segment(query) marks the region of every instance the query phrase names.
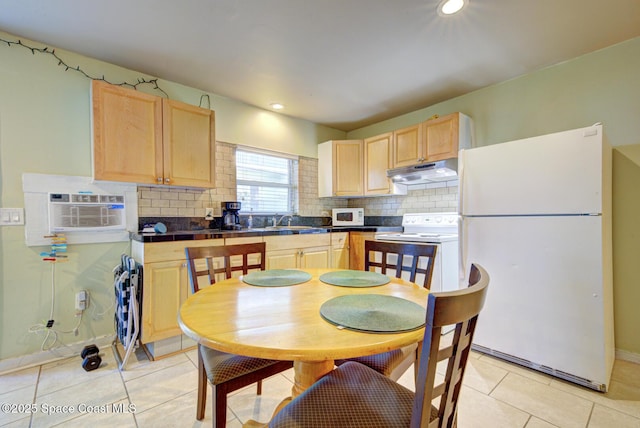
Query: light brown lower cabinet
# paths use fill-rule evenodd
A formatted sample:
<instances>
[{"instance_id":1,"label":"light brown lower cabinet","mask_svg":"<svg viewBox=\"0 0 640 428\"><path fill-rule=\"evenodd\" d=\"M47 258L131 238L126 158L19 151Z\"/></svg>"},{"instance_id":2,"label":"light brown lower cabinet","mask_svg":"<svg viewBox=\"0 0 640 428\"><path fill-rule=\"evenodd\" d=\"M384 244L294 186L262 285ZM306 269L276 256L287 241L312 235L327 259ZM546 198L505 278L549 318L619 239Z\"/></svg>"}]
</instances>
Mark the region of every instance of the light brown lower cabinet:
<instances>
[{"instance_id":1,"label":"light brown lower cabinet","mask_svg":"<svg viewBox=\"0 0 640 428\"><path fill-rule=\"evenodd\" d=\"M349 233L347 232L337 232L335 233L331 233L331 267L341 269L349 269Z\"/></svg>"},{"instance_id":2,"label":"light brown lower cabinet","mask_svg":"<svg viewBox=\"0 0 640 428\"><path fill-rule=\"evenodd\" d=\"M330 265L330 234L326 233L320 234L279 235L269 236L264 236L264 241L266 244L266 269L310 268L328 268Z\"/></svg>"},{"instance_id":3,"label":"light brown lower cabinet","mask_svg":"<svg viewBox=\"0 0 640 428\"><path fill-rule=\"evenodd\" d=\"M357 270L364 270L364 260L365 256L364 251L364 242L367 240L375 240L375 232L350 232L350 238L349 263L350 269Z\"/></svg>"},{"instance_id":4,"label":"light brown lower cabinet","mask_svg":"<svg viewBox=\"0 0 640 428\"><path fill-rule=\"evenodd\" d=\"M186 259L184 248L188 246L203 246L224 245L224 239L212 239L208 240L178 241L154 243L143 243L136 241L132 241L132 256L135 260L143 265L143 276L141 318L140 326L141 330L140 339L154 359L187 349L197 345L194 341L183 335L177 321L177 316L180 306L189 295L190 289Z\"/></svg>"}]
</instances>

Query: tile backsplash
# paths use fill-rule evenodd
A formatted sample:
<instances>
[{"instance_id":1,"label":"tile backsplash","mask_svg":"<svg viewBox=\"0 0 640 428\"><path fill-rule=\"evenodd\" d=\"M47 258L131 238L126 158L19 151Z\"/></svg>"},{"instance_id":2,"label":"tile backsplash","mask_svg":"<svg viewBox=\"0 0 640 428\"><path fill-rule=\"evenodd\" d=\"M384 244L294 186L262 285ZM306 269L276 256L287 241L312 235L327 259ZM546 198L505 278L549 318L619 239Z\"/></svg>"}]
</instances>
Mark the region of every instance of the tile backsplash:
<instances>
[{"instance_id":1,"label":"tile backsplash","mask_svg":"<svg viewBox=\"0 0 640 428\"><path fill-rule=\"evenodd\" d=\"M432 212L455 211L457 207L458 181L410 186L407 195L349 199L335 198L318 198L317 182L318 160L314 158L300 157L298 170L299 178L299 216L314 217L320 216L325 212L330 214L331 208L346 207L364 207L366 216L399 216L409 212ZM213 207L215 217L222 216L220 202L236 200L235 145L222 142L216 142L216 189L196 189L176 187L146 186L138 186L138 217L204 217L206 207Z\"/></svg>"},{"instance_id":2,"label":"tile backsplash","mask_svg":"<svg viewBox=\"0 0 640 428\"><path fill-rule=\"evenodd\" d=\"M398 196L389 196L370 198L349 199L349 207L363 207L365 210L365 216L401 216L406 213L427 212L437 212L456 211L458 204L458 180L448 181L449 182L414 185L410 186L406 195Z\"/></svg>"}]
</instances>

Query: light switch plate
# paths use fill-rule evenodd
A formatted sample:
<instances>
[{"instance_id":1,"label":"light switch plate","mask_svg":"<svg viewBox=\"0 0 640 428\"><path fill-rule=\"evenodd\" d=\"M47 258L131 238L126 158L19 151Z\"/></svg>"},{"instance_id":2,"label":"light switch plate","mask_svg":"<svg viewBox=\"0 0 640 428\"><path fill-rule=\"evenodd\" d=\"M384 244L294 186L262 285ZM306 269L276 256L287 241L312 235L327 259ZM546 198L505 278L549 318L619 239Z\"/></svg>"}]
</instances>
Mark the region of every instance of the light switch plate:
<instances>
[{"instance_id":1,"label":"light switch plate","mask_svg":"<svg viewBox=\"0 0 640 428\"><path fill-rule=\"evenodd\" d=\"M19 225L24 225L24 208L0 208L0 226Z\"/></svg>"}]
</instances>

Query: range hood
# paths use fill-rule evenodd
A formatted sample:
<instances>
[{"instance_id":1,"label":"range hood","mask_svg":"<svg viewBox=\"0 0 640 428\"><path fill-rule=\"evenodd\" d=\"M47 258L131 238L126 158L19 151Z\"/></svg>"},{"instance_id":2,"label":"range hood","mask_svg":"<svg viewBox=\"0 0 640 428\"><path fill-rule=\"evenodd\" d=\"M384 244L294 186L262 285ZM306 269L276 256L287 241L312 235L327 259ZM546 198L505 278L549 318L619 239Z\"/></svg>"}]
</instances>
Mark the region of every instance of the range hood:
<instances>
[{"instance_id":1,"label":"range hood","mask_svg":"<svg viewBox=\"0 0 640 428\"><path fill-rule=\"evenodd\" d=\"M458 158L452 158L444 160L424 163L403 167L388 170L387 175L394 183L407 185L446 181L453 180L458 178L457 174Z\"/></svg>"}]
</instances>

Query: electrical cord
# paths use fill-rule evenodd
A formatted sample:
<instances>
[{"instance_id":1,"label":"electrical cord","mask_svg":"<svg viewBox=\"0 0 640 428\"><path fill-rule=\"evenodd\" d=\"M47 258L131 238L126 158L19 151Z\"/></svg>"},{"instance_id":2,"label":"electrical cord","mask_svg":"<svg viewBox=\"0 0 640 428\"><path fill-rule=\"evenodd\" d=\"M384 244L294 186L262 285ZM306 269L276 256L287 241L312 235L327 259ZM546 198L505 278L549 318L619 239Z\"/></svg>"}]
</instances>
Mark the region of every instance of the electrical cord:
<instances>
[{"instance_id":1,"label":"electrical cord","mask_svg":"<svg viewBox=\"0 0 640 428\"><path fill-rule=\"evenodd\" d=\"M51 271L51 300L50 315L46 324L44 323L32 325L27 332L36 334L47 331L40 348L43 351L50 350L59 340L58 334L68 334L72 333L76 334L83 318L84 311L79 312L76 316L78 321L73 329L65 331L59 330L53 328L54 322L53 315L54 317L55 299L55 262L53 262ZM53 341L49 344L51 336ZM60 343L65 346L67 345Z\"/></svg>"},{"instance_id":2,"label":"electrical cord","mask_svg":"<svg viewBox=\"0 0 640 428\"><path fill-rule=\"evenodd\" d=\"M97 305L92 305L92 311L91 316L93 320L98 320L114 307L116 304L116 298L114 294L114 298L111 300L111 304L101 312L97 312L96 309ZM129 273L125 270L120 276L115 278L114 283L114 289L117 283L127 278ZM114 274L118 267L117 265L113 270Z\"/></svg>"}]
</instances>

